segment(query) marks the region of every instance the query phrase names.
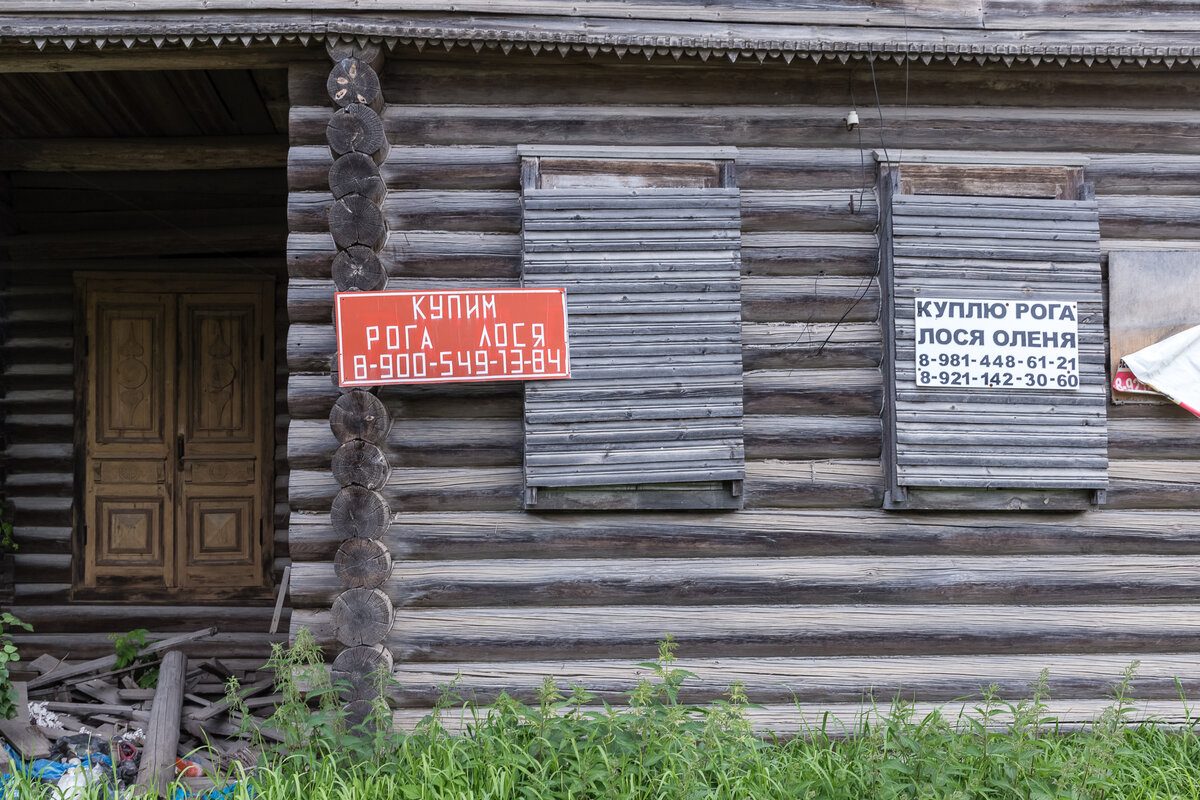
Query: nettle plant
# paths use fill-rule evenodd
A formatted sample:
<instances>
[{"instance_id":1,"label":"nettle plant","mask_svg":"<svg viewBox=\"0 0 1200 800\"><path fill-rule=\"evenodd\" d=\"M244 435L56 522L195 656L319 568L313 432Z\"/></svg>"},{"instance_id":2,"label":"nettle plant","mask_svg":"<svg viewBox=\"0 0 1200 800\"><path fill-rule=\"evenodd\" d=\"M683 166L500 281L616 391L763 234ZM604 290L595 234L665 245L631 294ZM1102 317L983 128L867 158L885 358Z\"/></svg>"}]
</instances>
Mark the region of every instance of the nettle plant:
<instances>
[{"instance_id":1,"label":"nettle plant","mask_svg":"<svg viewBox=\"0 0 1200 800\"><path fill-rule=\"evenodd\" d=\"M9 664L20 660L17 646L13 643L9 632L14 628L20 628L28 631L32 631L32 626L22 621L8 612L0 612L0 718L7 719L16 716L18 709L18 695L10 677Z\"/></svg>"}]
</instances>

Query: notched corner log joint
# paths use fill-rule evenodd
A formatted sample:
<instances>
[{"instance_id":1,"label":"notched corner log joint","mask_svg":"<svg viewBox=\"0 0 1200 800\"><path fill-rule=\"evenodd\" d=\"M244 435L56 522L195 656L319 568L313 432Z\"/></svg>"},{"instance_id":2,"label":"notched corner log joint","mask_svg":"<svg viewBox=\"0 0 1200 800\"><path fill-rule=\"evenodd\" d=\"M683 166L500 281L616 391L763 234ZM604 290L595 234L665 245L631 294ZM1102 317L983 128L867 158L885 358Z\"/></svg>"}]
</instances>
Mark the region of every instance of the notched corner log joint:
<instances>
[{"instance_id":1,"label":"notched corner log joint","mask_svg":"<svg viewBox=\"0 0 1200 800\"><path fill-rule=\"evenodd\" d=\"M336 105L343 108L355 102L369 107L378 113L383 109L383 102L379 78L371 67L355 58L349 57L342 60L335 65L327 80L327 92Z\"/></svg>"}]
</instances>

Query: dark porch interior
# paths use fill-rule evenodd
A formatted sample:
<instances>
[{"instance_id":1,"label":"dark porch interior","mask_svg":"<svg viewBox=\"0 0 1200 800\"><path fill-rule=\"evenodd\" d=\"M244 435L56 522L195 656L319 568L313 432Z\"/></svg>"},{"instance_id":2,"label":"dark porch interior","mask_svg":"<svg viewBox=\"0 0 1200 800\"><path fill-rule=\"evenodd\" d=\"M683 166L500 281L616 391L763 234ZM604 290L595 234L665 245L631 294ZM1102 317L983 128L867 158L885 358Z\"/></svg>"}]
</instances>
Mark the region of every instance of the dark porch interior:
<instances>
[{"instance_id":1,"label":"dark porch interior","mask_svg":"<svg viewBox=\"0 0 1200 800\"><path fill-rule=\"evenodd\" d=\"M287 527L285 301L287 70L280 68L138 70L0 73L0 405L0 492L19 547L12 560L14 580L0 591L0 601L35 628L19 640L24 657L46 652L80 659L113 651L107 634L142 627L154 632L185 631L216 624L219 636L200 645L235 657L267 655L269 641L286 638L286 611L278 636L268 636L273 603L200 604L140 602L136 596L113 597L111 603L72 603L72 589L79 579L76 394L77 316L72 275L89 269L114 272L270 274L276 278L276 354L274 576L276 584L288 560Z\"/></svg>"}]
</instances>

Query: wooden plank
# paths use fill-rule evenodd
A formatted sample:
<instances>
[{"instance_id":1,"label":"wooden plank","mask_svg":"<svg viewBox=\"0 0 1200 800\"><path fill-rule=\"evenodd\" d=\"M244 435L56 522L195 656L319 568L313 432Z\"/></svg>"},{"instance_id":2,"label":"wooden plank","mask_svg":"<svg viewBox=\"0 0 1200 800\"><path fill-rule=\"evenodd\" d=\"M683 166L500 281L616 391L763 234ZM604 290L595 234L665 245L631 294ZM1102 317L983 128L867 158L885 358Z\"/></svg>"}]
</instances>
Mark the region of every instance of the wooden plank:
<instances>
[{"instance_id":1,"label":"wooden plank","mask_svg":"<svg viewBox=\"0 0 1200 800\"><path fill-rule=\"evenodd\" d=\"M62 667L52 672L33 679L29 682L29 688L36 688L64 681L76 677L108 671L116 662L116 654L82 663ZM149 655L165 651L183 644L210 637L218 631L214 626L193 632L170 637L148 644L142 649L142 653Z\"/></svg>"},{"instance_id":2,"label":"wooden plank","mask_svg":"<svg viewBox=\"0 0 1200 800\"><path fill-rule=\"evenodd\" d=\"M187 658L182 652L174 650L166 653L160 668L155 696L151 709L137 780L140 794L149 793L161 796L165 794L167 786L174 780L176 753L178 747Z\"/></svg>"},{"instance_id":3,"label":"wooden plank","mask_svg":"<svg viewBox=\"0 0 1200 800\"><path fill-rule=\"evenodd\" d=\"M15 699L16 715L10 719L0 718L0 732L22 759L27 760L49 757L51 742L30 720L28 705L28 683L21 681L13 681L11 685L16 695Z\"/></svg>"},{"instance_id":4,"label":"wooden plank","mask_svg":"<svg viewBox=\"0 0 1200 800\"><path fill-rule=\"evenodd\" d=\"M277 588L277 597L270 625L269 632L273 634L277 632L284 604L289 588L291 569L291 565L285 566L282 578Z\"/></svg>"}]
</instances>

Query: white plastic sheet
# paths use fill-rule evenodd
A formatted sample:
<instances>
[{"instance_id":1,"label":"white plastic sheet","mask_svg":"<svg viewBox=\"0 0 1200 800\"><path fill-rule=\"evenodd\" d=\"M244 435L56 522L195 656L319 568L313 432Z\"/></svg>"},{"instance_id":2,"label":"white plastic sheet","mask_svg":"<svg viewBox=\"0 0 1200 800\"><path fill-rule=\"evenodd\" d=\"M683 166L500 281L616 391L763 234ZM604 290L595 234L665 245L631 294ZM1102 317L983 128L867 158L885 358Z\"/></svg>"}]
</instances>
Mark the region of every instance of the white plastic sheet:
<instances>
[{"instance_id":1,"label":"white plastic sheet","mask_svg":"<svg viewBox=\"0 0 1200 800\"><path fill-rule=\"evenodd\" d=\"M1196 416L1200 417L1200 324L1123 357L1123 361L1141 382L1161 393Z\"/></svg>"}]
</instances>

